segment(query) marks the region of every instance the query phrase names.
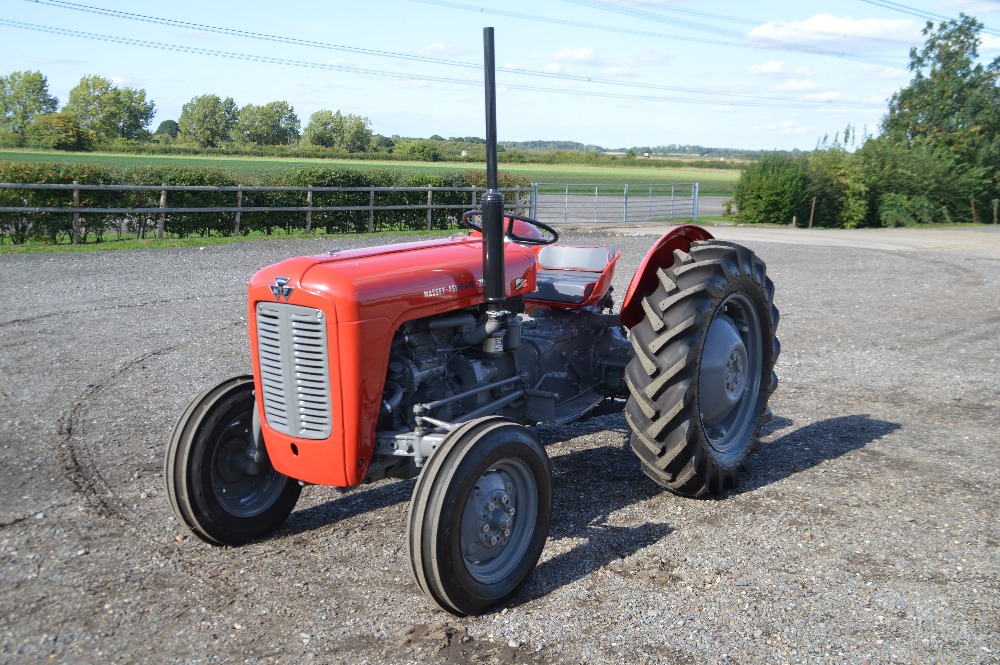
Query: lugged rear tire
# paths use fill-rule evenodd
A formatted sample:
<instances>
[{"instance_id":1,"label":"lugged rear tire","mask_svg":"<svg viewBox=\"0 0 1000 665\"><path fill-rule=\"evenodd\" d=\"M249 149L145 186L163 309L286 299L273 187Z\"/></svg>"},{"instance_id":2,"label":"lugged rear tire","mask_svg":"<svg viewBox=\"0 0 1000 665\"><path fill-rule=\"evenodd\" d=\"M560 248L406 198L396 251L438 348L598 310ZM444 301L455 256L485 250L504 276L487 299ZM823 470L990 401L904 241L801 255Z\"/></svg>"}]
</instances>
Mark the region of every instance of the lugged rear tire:
<instances>
[{"instance_id":1,"label":"lugged rear tire","mask_svg":"<svg viewBox=\"0 0 1000 665\"><path fill-rule=\"evenodd\" d=\"M635 355L625 371L630 394L624 412L633 432L630 443L648 476L662 486L680 495L697 496L719 493L735 484L738 471L745 468L751 449L759 446L759 430L770 418L767 402L778 383L773 368L781 347L774 333L780 316L773 302L774 287L766 272L765 264L751 250L733 243L715 240L691 243L690 254L675 250L673 266L657 269L658 287L642 296L643 320L630 330Z\"/></svg>"}]
</instances>

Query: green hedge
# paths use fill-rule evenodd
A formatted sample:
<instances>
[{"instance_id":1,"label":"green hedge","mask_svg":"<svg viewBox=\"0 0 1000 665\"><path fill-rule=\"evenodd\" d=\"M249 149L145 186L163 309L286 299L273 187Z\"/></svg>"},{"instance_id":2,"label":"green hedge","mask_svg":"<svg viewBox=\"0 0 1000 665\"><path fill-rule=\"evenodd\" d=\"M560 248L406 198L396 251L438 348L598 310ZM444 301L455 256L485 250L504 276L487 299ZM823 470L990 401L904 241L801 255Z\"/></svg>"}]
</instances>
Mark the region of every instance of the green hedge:
<instances>
[{"instance_id":1,"label":"green hedge","mask_svg":"<svg viewBox=\"0 0 1000 665\"><path fill-rule=\"evenodd\" d=\"M112 167L64 163L0 161L0 183L57 183L198 186L297 187L482 187L486 177L481 171L436 175L415 173L405 174L392 170L307 167L280 173L234 173L220 169L165 166L144 166ZM68 213L0 213L0 242L22 244L30 240L57 243L71 240L72 214ZM155 231L159 212L102 215L82 214L82 240L102 242L108 232L142 237ZM205 213L170 213L165 220L165 233L173 237L233 235L235 224L235 212ZM93 207L124 208L157 208L160 203L160 191L81 191L81 205ZM306 212L242 212L239 232L259 231L268 234L307 227ZM71 207L72 191L1 189L0 206L21 207ZM369 223L368 211L312 212L311 228L329 233L368 232ZM167 191L167 208L235 207L238 192L191 192ZM447 229L457 226L462 212L473 206L469 192L434 192L433 204L464 206L451 210L433 210L432 229ZM427 228L426 210L404 210L375 212L373 231L418 230ZM242 193L242 207L297 207L307 205L307 192L271 191ZM313 206L369 206L371 192L313 192ZM375 192L375 206L426 205L426 191ZM526 177L500 172L501 187L530 187Z\"/></svg>"}]
</instances>

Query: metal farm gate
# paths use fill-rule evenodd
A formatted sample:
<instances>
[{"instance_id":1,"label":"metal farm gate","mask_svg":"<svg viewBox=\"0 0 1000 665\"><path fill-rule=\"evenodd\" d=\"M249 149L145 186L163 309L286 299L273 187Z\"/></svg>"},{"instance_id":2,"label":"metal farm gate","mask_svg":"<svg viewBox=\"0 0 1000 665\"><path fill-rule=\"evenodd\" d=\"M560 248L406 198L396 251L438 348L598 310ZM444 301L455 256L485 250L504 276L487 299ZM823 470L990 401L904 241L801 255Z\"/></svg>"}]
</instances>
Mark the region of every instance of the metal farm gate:
<instances>
[{"instance_id":1,"label":"metal farm gate","mask_svg":"<svg viewBox=\"0 0 1000 665\"><path fill-rule=\"evenodd\" d=\"M590 184L532 183L531 194L531 217L554 224L567 223L642 223L669 222L673 220L698 220L699 183L653 184Z\"/></svg>"}]
</instances>

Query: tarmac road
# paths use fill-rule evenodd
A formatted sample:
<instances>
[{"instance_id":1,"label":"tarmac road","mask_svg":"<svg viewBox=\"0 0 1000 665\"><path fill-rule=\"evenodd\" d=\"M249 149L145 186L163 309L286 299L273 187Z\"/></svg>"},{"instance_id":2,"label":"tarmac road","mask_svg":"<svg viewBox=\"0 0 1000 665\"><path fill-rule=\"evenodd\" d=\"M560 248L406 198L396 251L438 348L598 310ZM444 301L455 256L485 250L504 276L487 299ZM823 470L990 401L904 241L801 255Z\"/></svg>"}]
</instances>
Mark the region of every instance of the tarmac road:
<instances>
[{"instance_id":1,"label":"tarmac road","mask_svg":"<svg viewBox=\"0 0 1000 665\"><path fill-rule=\"evenodd\" d=\"M1000 663L997 409L1000 401L1000 234L996 229L844 232L727 227L712 231L750 246L767 262L781 313L780 385L772 400L775 418L739 487L717 500L688 500L662 492L642 474L627 444L627 424L617 412L565 427L539 426L556 477L554 521L539 568L512 604L484 617L458 619L432 608L409 577L404 538L411 482L381 482L344 495L324 487L306 487L297 510L275 536L238 549L210 547L184 534L170 513L161 476L164 447L174 422L193 395L223 378L249 371L244 285L255 269L288 256L326 251L332 241L271 241L210 248L58 255L0 256L0 292L6 294L0 334L0 663L206 662L783 663ZM617 245L623 252L615 284L619 296L653 237L648 230L568 233L567 243Z\"/></svg>"}]
</instances>

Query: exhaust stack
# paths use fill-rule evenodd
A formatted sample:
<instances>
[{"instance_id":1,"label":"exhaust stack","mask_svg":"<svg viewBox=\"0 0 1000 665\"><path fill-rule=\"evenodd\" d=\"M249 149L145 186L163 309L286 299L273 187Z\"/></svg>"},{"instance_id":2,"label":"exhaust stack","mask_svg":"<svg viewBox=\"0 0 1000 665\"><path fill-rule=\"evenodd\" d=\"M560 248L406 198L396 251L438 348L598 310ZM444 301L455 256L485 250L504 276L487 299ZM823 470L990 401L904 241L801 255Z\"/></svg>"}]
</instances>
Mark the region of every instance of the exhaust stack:
<instances>
[{"instance_id":1,"label":"exhaust stack","mask_svg":"<svg viewBox=\"0 0 1000 665\"><path fill-rule=\"evenodd\" d=\"M498 187L496 108L494 36L493 27L484 27L484 56L486 123L486 185L487 189L482 198L482 223L484 239L483 245L484 287L485 303L488 311L501 311L506 298L504 258L503 222L504 198Z\"/></svg>"}]
</instances>

